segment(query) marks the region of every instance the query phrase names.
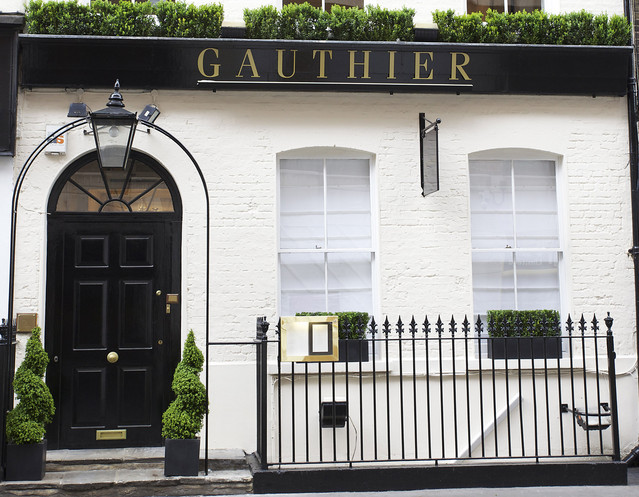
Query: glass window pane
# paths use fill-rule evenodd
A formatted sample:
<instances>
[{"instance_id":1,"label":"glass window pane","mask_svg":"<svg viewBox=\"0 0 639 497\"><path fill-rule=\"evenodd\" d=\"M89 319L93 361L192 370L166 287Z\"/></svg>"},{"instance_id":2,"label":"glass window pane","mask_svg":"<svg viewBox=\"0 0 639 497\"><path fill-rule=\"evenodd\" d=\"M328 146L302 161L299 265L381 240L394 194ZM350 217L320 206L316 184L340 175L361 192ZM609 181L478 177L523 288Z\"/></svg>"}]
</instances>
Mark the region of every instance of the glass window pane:
<instances>
[{"instance_id":1,"label":"glass window pane","mask_svg":"<svg viewBox=\"0 0 639 497\"><path fill-rule=\"evenodd\" d=\"M280 248L303 248L307 249L324 248L324 193L323 160L302 160L282 159L280 163Z\"/></svg>"},{"instance_id":2,"label":"glass window pane","mask_svg":"<svg viewBox=\"0 0 639 497\"><path fill-rule=\"evenodd\" d=\"M92 161L81 168L72 175L71 180L93 196L94 197L99 200L99 203L104 203L109 199L104 180L100 172L100 169L97 161ZM98 211L99 205L92 205L96 201L92 200L89 200L88 209L90 211Z\"/></svg>"},{"instance_id":3,"label":"glass window pane","mask_svg":"<svg viewBox=\"0 0 639 497\"><path fill-rule=\"evenodd\" d=\"M514 168L516 233L517 247L522 248L559 248L559 236L555 172L554 161L514 161Z\"/></svg>"},{"instance_id":4,"label":"glass window pane","mask_svg":"<svg viewBox=\"0 0 639 497\"><path fill-rule=\"evenodd\" d=\"M504 0L467 0L467 13L480 12L485 14L488 9L494 10L498 12L504 12Z\"/></svg>"},{"instance_id":5,"label":"glass window pane","mask_svg":"<svg viewBox=\"0 0 639 497\"><path fill-rule=\"evenodd\" d=\"M134 202L130 209L134 212L174 212L173 200L170 191L157 172L139 160L130 160L127 169L105 169L101 172L96 160L83 166L72 175L70 179L63 187L57 202L56 211L61 212L98 212L102 207L102 212L129 212L128 204ZM108 193L105 180L109 187Z\"/></svg>"},{"instance_id":6,"label":"glass window pane","mask_svg":"<svg viewBox=\"0 0 639 497\"><path fill-rule=\"evenodd\" d=\"M64 186L60 194L56 207L56 212L97 212L101 204L101 203L96 202L86 193L70 182L67 182Z\"/></svg>"},{"instance_id":7,"label":"glass window pane","mask_svg":"<svg viewBox=\"0 0 639 497\"><path fill-rule=\"evenodd\" d=\"M318 8L322 8L322 0L283 0L282 3L283 5L292 4L299 4L308 3L314 7Z\"/></svg>"},{"instance_id":8,"label":"glass window pane","mask_svg":"<svg viewBox=\"0 0 639 497\"><path fill-rule=\"evenodd\" d=\"M329 248L370 248L372 243L371 236L370 189L370 172L369 161L365 159L356 160L326 160L327 188L327 231Z\"/></svg>"},{"instance_id":9,"label":"glass window pane","mask_svg":"<svg viewBox=\"0 0 639 497\"><path fill-rule=\"evenodd\" d=\"M284 316L290 316L298 312L326 311L325 286L324 254L306 253L280 254L281 313Z\"/></svg>"},{"instance_id":10,"label":"glass window pane","mask_svg":"<svg viewBox=\"0 0 639 497\"><path fill-rule=\"evenodd\" d=\"M472 257L474 312L478 314L484 316L487 310L498 309L515 309L514 275L513 254L506 252L475 252Z\"/></svg>"},{"instance_id":11,"label":"glass window pane","mask_svg":"<svg viewBox=\"0 0 639 497\"><path fill-rule=\"evenodd\" d=\"M129 173L129 169L115 168L104 169L105 176L107 180L112 199L113 198L119 198L122 193L125 181ZM134 170L138 169L140 165L133 164L129 160L129 167L134 166ZM153 173L157 180L158 175L154 172Z\"/></svg>"},{"instance_id":12,"label":"glass window pane","mask_svg":"<svg viewBox=\"0 0 639 497\"><path fill-rule=\"evenodd\" d=\"M372 257L370 253L328 253L328 310L332 312L353 311L359 311L372 313Z\"/></svg>"},{"instance_id":13,"label":"glass window pane","mask_svg":"<svg viewBox=\"0 0 639 497\"><path fill-rule=\"evenodd\" d=\"M535 10L542 10L541 0L508 0L508 12L516 12L524 10L529 13Z\"/></svg>"},{"instance_id":14,"label":"glass window pane","mask_svg":"<svg viewBox=\"0 0 639 497\"><path fill-rule=\"evenodd\" d=\"M558 252L519 252L516 256L517 290L517 308L521 310L552 309L560 310Z\"/></svg>"},{"instance_id":15,"label":"glass window pane","mask_svg":"<svg viewBox=\"0 0 639 497\"><path fill-rule=\"evenodd\" d=\"M501 248L512 247L514 243L513 229L511 165L511 161L472 161L470 168L470 196L472 244L473 248Z\"/></svg>"},{"instance_id":16,"label":"glass window pane","mask_svg":"<svg viewBox=\"0 0 639 497\"><path fill-rule=\"evenodd\" d=\"M137 200L130 205L133 212L173 212L173 205L170 192L166 184L163 182L150 190Z\"/></svg>"},{"instance_id":17,"label":"glass window pane","mask_svg":"<svg viewBox=\"0 0 639 497\"><path fill-rule=\"evenodd\" d=\"M332 11L332 6L338 5L343 7L350 8L356 7L360 9L364 7L364 0L325 0L325 10Z\"/></svg>"},{"instance_id":18,"label":"glass window pane","mask_svg":"<svg viewBox=\"0 0 639 497\"><path fill-rule=\"evenodd\" d=\"M129 203L134 201L149 194L152 195L144 202L146 206L150 202L155 204L158 209L164 211L169 210L173 210L171 195L166 185L155 171L148 166L137 161L133 162L133 169L126 183L126 188L122 194L123 182L119 177L112 179L109 175L109 185L113 188L112 184L117 182L118 188L114 189L118 195L122 195L122 200ZM140 212L145 211L138 204L137 208L132 205L131 207L134 212ZM157 202L158 195L163 195L163 202ZM171 205L167 205L170 201ZM152 211L152 209L147 210Z\"/></svg>"}]
</instances>

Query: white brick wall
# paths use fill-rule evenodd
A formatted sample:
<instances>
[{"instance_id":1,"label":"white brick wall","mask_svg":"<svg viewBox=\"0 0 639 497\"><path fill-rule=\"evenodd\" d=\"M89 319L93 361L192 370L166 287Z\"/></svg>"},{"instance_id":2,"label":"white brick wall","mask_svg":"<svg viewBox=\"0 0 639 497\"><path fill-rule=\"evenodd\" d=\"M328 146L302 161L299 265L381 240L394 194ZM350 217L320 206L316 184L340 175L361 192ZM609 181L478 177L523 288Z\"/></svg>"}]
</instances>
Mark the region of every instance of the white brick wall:
<instances>
[{"instance_id":1,"label":"white brick wall","mask_svg":"<svg viewBox=\"0 0 639 497\"><path fill-rule=\"evenodd\" d=\"M374 156L378 204L378 312L398 315L436 313L460 315L472 312L472 293L468 201L468 154L499 148L536 149L558 157L565 241L565 312L612 313L621 354L634 354L632 261L625 255L631 244L628 159L625 100L620 98L406 95L198 92L159 92L156 101L163 112L158 123L182 140L204 169L211 202L211 327L213 338L252 338L255 317L264 314L272 318L277 314L278 285L276 243L276 159L278 152L307 147L344 147L363 151ZM26 181L21 200L17 267L16 312L43 311L46 202L52 183L63 168L82 151L92 147L92 138L77 132L70 135L67 157L40 157ZM157 133L136 135L135 147L152 153L175 177L184 201L183 286L183 327L202 332L204 311L204 204L201 184L186 156ZM61 123L71 94L25 92L21 93L19 164L43 136L45 123ZM443 119L440 129L440 191L423 199L419 182L418 112ZM152 100L151 94L123 91L127 109L141 108ZM94 110L104 105L106 92L87 92L84 99Z\"/></svg>"},{"instance_id":2,"label":"white brick wall","mask_svg":"<svg viewBox=\"0 0 639 497\"><path fill-rule=\"evenodd\" d=\"M625 253L632 244L626 110L624 98L447 95L422 95L219 92L133 92L122 89L128 110L136 110L155 100L162 112L157 124L174 134L189 148L204 171L211 203L211 336L213 340L253 339L256 315L265 315L274 324L278 302L276 191L277 153L308 147L340 147L359 150L373 156L377 201L378 263L376 308L391 319L442 315L444 320L472 313L472 295L468 182L468 156L499 148L527 149L515 153L557 158L566 263L564 272L565 312L604 316L609 310L613 316L619 371L625 375L619 385L622 412L636 406L636 381L629 381L635 353L633 263ZM19 215L15 311L44 313L46 226L46 204L52 184L67 164L93 146L93 139L77 130L69 135L67 156L40 156L24 184ZM205 251L203 194L200 180L188 158L167 139L155 132L138 134L133 145L158 159L176 179L184 205L183 242L182 332L195 329L200 347L204 344ZM251 347L214 349L212 357L211 446L254 449L253 390L253 351ZM76 97L59 90L20 92L18 156L14 164L21 165L43 136L45 124L63 124L68 104ZM419 181L418 112L440 119L440 191L423 199ZM622 418L622 448L636 446L636 419ZM105 105L109 91L87 91L83 100L94 110ZM241 403L243 416L227 407Z\"/></svg>"}]
</instances>

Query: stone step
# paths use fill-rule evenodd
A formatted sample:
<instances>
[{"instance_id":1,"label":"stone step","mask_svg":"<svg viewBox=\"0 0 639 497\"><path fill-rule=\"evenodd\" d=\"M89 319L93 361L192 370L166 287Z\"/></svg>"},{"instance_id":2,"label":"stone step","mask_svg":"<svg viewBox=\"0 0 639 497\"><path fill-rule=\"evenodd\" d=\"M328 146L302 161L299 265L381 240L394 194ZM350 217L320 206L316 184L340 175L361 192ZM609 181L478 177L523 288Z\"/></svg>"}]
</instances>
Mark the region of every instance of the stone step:
<instances>
[{"instance_id":1,"label":"stone step","mask_svg":"<svg viewBox=\"0 0 639 497\"><path fill-rule=\"evenodd\" d=\"M201 473L196 477L164 477L162 469L112 469L106 470L51 472L46 474L44 480L33 482L0 482L0 496L31 496L82 497L112 497L116 496L139 497L223 495L252 493L252 477L249 470L210 471L208 475Z\"/></svg>"},{"instance_id":2,"label":"stone step","mask_svg":"<svg viewBox=\"0 0 639 497\"><path fill-rule=\"evenodd\" d=\"M51 450L47 452L47 472L54 472L88 470L117 469L121 464L130 469L144 469L163 468L164 460L164 448L160 447L146 448L108 449L92 450ZM240 450L233 450L224 449L220 450L209 450L209 461L208 466L209 470L239 470L248 468L245 453ZM204 471L204 452L202 451L200 457L200 470Z\"/></svg>"},{"instance_id":3,"label":"stone step","mask_svg":"<svg viewBox=\"0 0 639 497\"><path fill-rule=\"evenodd\" d=\"M18 496L105 497L121 496L144 497L244 494L252 492L252 478L244 452L240 450L209 450L209 473L204 475L204 453L201 454L201 471L197 477L165 477L163 473L164 455L164 447L150 448L102 449L96 450L52 450L47 452L47 472L43 481L31 482L0 482L0 496Z\"/></svg>"}]
</instances>

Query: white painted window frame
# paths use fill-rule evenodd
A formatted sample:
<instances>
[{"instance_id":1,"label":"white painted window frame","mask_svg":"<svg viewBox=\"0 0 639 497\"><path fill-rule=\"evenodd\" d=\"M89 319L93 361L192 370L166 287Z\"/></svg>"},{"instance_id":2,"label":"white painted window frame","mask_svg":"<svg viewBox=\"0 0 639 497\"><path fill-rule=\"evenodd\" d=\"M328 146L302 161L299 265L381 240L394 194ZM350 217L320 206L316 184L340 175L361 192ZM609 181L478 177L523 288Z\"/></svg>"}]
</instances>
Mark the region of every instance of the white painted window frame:
<instances>
[{"instance_id":1,"label":"white painted window frame","mask_svg":"<svg viewBox=\"0 0 639 497\"><path fill-rule=\"evenodd\" d=\"M566 318L565 311L568 307L568 278L566 274L568 268L567 259L569 251L566 244L567 230L565 184L565 172L562 157L553 153L529 149L510 149L506 148L475 152L470 154L468 158L468 168L469 173L472 161L506 160L515 161L536 160L553 161L555 166L555 181L557 208L558 234L559 234L558 247L543 249L538 248L524 249L477 249L472 247L472 235L468 238L471 242L471 267L472 265L472 254L479 252L491 252L540 251L556 252L558 256L559 302L559 310L563 322ZM468 188L468 201L469 227L471 214L470 197L470 176L469 174ZM477 316L477 312L473 304L473 315ZM472 283L473 294L474 296L474 283ZM485 321L484 315L481 320Z\"/></svg>"},{"instance_id":2,"label":"white painted window frame","mask_svg":"<svg viewBox=\"0 0 639 497\"><path fill-rule=\"evenodd\" d=\"M322 10L326 10L327 0L322 0L321 3L322 3L321 8ZM296 2L301 4L305 2L307 0L299 0ZM284 6L284 1L280 1L280 8ZM340 2L349 3L348 0L339 0ZM365 5L367 1L362 1L362 9ZM356 2L356 0L351 0L352 4ZM332 2L328 1L329 4L332 4L336 2ZM354 5L352 6L356 6L358 5Z\"/></svg>"},{"instance_id":3,"label":"white painted window frame","mask_svg":"<svg viewBox=\"0 0 639 497\"><path fill-rule=\"evenodd\" d=\"M370 253L371 255L372 316L379 316L379 224L377 186L375 160L372 154L355 150L318 147L280 153L277 157L276 185L277 205L276 232L277 254L277 304L278 314L282 316L281 255L289 253L324 253L324 287L325 300L328 298L328 278L326 273L328 266L326 261L328 253ZM280 243L281 196L280 181L281 177L280 162L284 159L302 160L309 159L322 159L324 163L324 200L326 200L327 189L326 178L326 160L354 159L367 160L369 164L369 187L371 234L371 246L358 248L327 248L326 239L327 234L326 225L324 231L325 240L322 249L307 249L281 248ZM323 208L326 209L326 201Z\"/></svg>"},{"instance_id":4,"label":"white painted window frame","mask_svg":"<svg viewBox=\"0 0 639 497\"><path fill-rule=\"evenodd\" d=\"M540 10L547 10L547 4L553 2L553 0L541 0L541 6ZM504 12L508 13L509 11L510 13L509 4L510 0L503 0L504 8ZM467 5L466 8L467 10Z\"/></svg>"}]
</instances>

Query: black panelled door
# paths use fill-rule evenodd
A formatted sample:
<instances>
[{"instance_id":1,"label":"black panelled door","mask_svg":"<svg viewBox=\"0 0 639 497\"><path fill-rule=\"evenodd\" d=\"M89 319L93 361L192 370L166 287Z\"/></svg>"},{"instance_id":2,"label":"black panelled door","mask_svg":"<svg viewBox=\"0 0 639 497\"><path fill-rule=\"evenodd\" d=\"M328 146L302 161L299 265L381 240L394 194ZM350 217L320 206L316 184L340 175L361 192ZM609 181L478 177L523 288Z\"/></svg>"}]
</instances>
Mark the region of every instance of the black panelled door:
<instances>
[{"instance_id":1,"label":"black panelled door","mask_svg":"<svg viewBox=\"0 0 639 497\"><path fill-rule=\"evenodd\" d=\"M167 313L166 294L179 292L179 235L179 223L150 215L100 215L78 220L79 216L52 216L49 220L47 306L47 340L52 361L48 369L48 380L56 401L56 417L47 435L53 447L66 448L149 446L161 444L161 416L169 401L171 376L179 351L179 307L173 304Z\"/></svg>"}]
</instances>

